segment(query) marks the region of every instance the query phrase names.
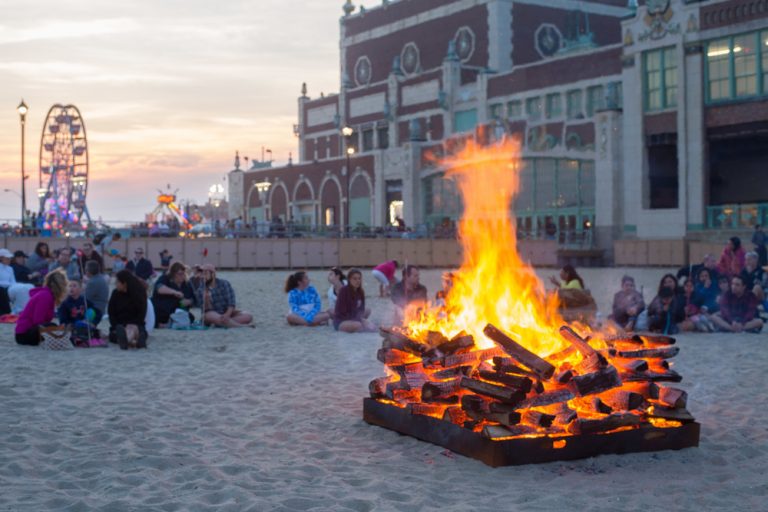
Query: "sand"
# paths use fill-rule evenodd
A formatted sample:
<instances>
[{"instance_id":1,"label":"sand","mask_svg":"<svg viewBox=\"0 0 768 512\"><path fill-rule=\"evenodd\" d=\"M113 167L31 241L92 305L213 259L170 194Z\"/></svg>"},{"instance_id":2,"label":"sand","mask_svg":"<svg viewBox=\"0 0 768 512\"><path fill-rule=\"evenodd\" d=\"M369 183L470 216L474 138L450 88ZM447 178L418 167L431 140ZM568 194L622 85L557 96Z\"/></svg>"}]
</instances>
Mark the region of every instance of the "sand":
<instances>
[{"instance_id":1,"label":"sand","mask_svg":"<svg viewBox=\"0 0 768 512\"><path fill-rule=\"evenodd\" d=\"M285 272L222 273L233 282L243 307L258 314L257 329L155 332L148 351L121 352L117 347L50 352L14 344L11 325L0 326L0 510L109 510L357 511L494 510L768 510L768 419L766 412L768 335L687 335L677 338L682 351L674 367L685 377L680 386L689 391L689 409L702 425L701 447L679 451L603 456L584 460L494 469L431 444L363 423L360 407L370 379L383 375L382 365L374 358L380 342L377 334L345 335L330 328L289 328L282 319L287 307L282 288ZM618 269L585 270L584 275L604 312L624 270ZM376 322L391 319L392 305L376 297L374 282L366 271L365 284ZM661 269L631 270L650 296L662 273ZM424 271L423 279L432 293L439 282L439 270ZM326 292L325 272L310 272L322 293Z\"/></svg>"}]
</instances>

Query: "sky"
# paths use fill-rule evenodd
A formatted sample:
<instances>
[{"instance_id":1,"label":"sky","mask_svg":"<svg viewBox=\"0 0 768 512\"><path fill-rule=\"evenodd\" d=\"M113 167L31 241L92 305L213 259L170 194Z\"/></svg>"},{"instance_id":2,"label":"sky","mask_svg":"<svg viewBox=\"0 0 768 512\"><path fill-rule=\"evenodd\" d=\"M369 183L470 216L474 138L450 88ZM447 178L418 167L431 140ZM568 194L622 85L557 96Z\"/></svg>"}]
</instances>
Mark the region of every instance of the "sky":
<instances>
[{"instance_id":1,"label":"sky","mask_svg":"<svg viewBox=\"0 0 768 512\"><path fill-rule=\"evenodd\" d=\"M21 127L16 108L22 98L30 108L26 122L25 169L31 177L27 182L27 205L36 209L40 140L47 111L55 103L72 104L79 108L87 131L89 159L88 207L92 218L108 221L139 221L154 208L157 190L171 184L181 200L206 201L209 185L221 182L233 167L235 151L259 160L262 146L272 150L276 166L287 162L290 151L296 159L298 142L292 129L297 120L297 104L302 82L307 82L309 97L338 91L339 25L343 0L131 0L123 3L100 0L0 0L0 221L18 219L20 211L21 165Z\"/></svg>"}]
</instances>

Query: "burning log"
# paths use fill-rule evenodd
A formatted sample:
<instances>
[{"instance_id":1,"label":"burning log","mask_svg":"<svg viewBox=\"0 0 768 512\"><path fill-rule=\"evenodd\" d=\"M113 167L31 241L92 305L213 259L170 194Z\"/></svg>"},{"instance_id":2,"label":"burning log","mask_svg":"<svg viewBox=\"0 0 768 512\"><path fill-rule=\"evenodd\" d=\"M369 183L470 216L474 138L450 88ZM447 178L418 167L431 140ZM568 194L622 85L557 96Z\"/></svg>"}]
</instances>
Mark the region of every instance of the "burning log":
<instances>
[{"instance_id":1,"label":"burning log","mask_svg":"<svg viewBox=\"0 0 768 512\"><path fill-rule=\"evenodd\" d=\"M586 434L606 432L620 427L640 425L641 417L637 415L629 413L616 413L600 419L578 418L569 424L567 431L573 434Z\"/></svg>"},{"instance_id":2,"label":"burning log","mask_svg":"<svg viewBox=\"0 0 768 512\"><path fill-rule=\"evenodd\" d=\"M481 378L486 381L490 381L521 390L523 393L527 393L531 390L532 382L530 378L521 376L489 371L480 370L478 373Z\"/></svg>"},{"instance_id":3,"label":"burning log","mask_svg":"<svg viewBox=\"0 0 768 512\"><path fill-rule=\"evenodd\" d=\"M514 437L524 435L528 435L536 432L537 428L526 425L517 425L513 427L508 427L492 425L483 426L483 435L490 439L498 439L510 437Z\"/></svg>"},{"instance_id":4,"label":"burning log","mask_svg":"<svg viewBox=\"0 0 768 512\"><path fill-rule=\"evenodd\" d=\"M377 360L389 366L394 366L408 364L420 361L421 360L411 353L392 348L388 349L382 348L377 351Z\"/></svg>"},{"instance_id":5,"label":"burning log","mask_svg":"<svg viewBox=\"0 0 768 512\"><path fill-rule=\"evenodd\" d=\"M518 389L504 387L465 377L461 381L460 386L475 393L493 398L505 403L518 403L524 400L526 393Z\"/></svg>"},{"instance_id":6,"label":"burning log","mask_svg":"<svg viewBox=\"0 0 768 512\"><path fill-rule=\"evenodd\" d=\"M660 382L664 381L673 382L679 382L682 380L682 376L675 371L670 369L664 372L648 371L646 372L622 374L622 380L628 382L644 381L653 382Z\"/></svg>"},{"instance_id":7,"label":"burning log","mask_svg":"<svg viewBox=\"0 0 768 512\"><path fill-rule=\"evenodd\" d=\"M647 371L649 368L648 362L644 360L640 359L636 359L632 360L628 360L625 362L623 362L616 360L611 361L618 367L625 371L634 373Z\"/></svg>"},{"instance_id":8,"label":"burning log","mask_svg":"<svg viewBox=\"0 0 768 512\"><path fill-rule=\"evenodd\" d=\"M591 347L587 341L579 336L573 329L568 326L562 326L559 331L562 337L571 343L583 355L583 359L579 365L580 373L588 373L595 372L607 365L605 357Z\"/></svg>"},{"instance_id":9,"label":"burning log","mask_svg":"<svg viewBox=\"0 0 768 512\"><path fill-rule=\"evenodd\" d=\"M465 333L461 333L448 341L436 347L437 349L444 354L451 354L459 350L471 348L474 346L474 337Z\"/></svg>"},{"instance_id":10,"label":"burning log","mask_svg":"<svg viewBox=\"0 0 768 512\"><path fill-rule=\"evenodd\" d=\"M402 351L409 352L417 356L421 356L426 347L402 334L393 329L389 329L382 327L380 329L380 333L385 340L382 344L382 348L389 349L396 349Z\"/></svg>"},{"instance_id":11,"label":"burning log","mask_svg":"<svg viewBox=\"0 0 768 512\"><path fill-rule=\"evenodd\" d=\"M614 412L614 408L605 403L600 397L594 396L589 396L587 397L580 397L573 400L574 406L580 411L586 411L599 414L610 414Z\"/></svg>"},{"instance_id":12,"label":"burning log","mask_svg":"<svg viewBox=\"0 0 768 512\"><path fill-rule=\"evenodd\" d=\"M469 376L473 370L473 366L456 366L458 367L449 368L442 370L436 371L431 374L432 378L436 380L440 380L451 379L462 376Z\"/></svg>"},{"instance_id":13,"label":"burning log","mask_svg":"<svg viewBox=\"0 0 768 512\"><path fill-rule=\"evenodd\" d=\"M598 371L588 374L575 376L570 383L575 393L581 396L598 393L620 386L622 382L616 369L612 365Z\"/></svg>"},{"instance_id":14,"label":"burning log","mask_svg":"<svg viewBox=\"0 0 768 512\"><path fill-rule=\"evenodd\" d=\"M647 416L655 418L685 422L693 421L695 419L686 408L671 408L656 404L654 404L647 410Z\"/></svg>"},{"instance_id":15,"label":"burning log","mask_svg":"<svg viewBox=\"0 0 768 512\"><path fill-rule=\"evenodd\" d=\"M570 389L561 389L559 390L555 390L539 394L525 400L518 405L518 409L520 409L545 406L570 400L574 398L574 395Z\"/></svg>"},{"instance_id":16,"label":"burning log","mask_svg":"<svg viewBox=\"0 0 768 512\"><path fill-rule=\"evenodd\" d=\"M446 368L451 367L470 364L476 364L499 355L503 352L499 347L494 347L489 349L467 352L469 353L448 355L442 358L441 365Z\"/></svg>"},{"instance_id":17,"label":"burning log","mask_svg":"<svg viewBox=\"0 0 768 512\"><path fill-rule=\"evenodd\" d=\"M675 346L663 346L663 347L633 350L618 350L616 354L618 357L629 358L658 358L667 359L676 356L679 352L679 347Z\"/></svg>"},{"instance_id":18,"label":"burning log","mask_svg":"<svg viewBox=\"0 0 768 512\"><path fill-rule=\"evenodd\" d=\"M636 409L644 405L645 399L642 394L622 389L617 390L611 390L602 394L600 398L604 402L614 410L620 410L627 411Z\"/></svg>"},{"instance_id":19,"label":"burning log","mask_svg":"<svg viewBox=\"0 0 768 512\"><path fill-rule=\"evenodd\" d=\"M508 357L502 356L495 356L492 361L497 372L525 376L538 379L538 375L528 370L522 368L514 364L514 360Z\"/></svg>"},{"instance_id":20,"label":"burning log","mask_svg":"<svg viewBox=\"0 0 768 512\"><path fill-rule=\"evenodd\" d=\"M556 416L529 409L522 412L520 421L523 423L535 426L539 426L547 428L551 426L555 419Z\"/></svg>"},{"instance_id":21,"label":"burning log","mask_svg":"<svg viewBox=\"0 0 768 512\"><path fill-rule=\"evenodd\" d=\"M409 403L406 408L411 414L418 414L437 417L442 417L444 413L445 405L439 405L423 403Z\"/></svg>"},{"instance_id":22,"label":"burning log","mask_svg":"<svg viewBox=\"0 0 768 512\"><path fill-rule=\"evenodd\" d=\"M391 381L391 377L382 377L372 380L369 384L369 390L371 398L387 398L387 384Z\"/></svg>"},{"instance_id":23,"label":"burning log","mask_svg":"<svg viewBox=\"0 0 768 512\"><path fill-rule=\"evenodd\" d=\"M555 367L547 361L534 354L513 340L493 325L487 324L483 331L486 336L500 345L507 354L520 363L531 370L544 380L550 379L554 373Z\"/></svg>"},{"instance_id":24,"label":"burning log","mask_svg":"<svg viewBox=\"0 0 768 512\"><path fill-rule=\"evenodd\" d=\"M687 405L687 392L676 388L662 386L652 383L650 387L651 398L657 399L661 404L670 408L679 409L684 409Z\"/></svg>"},{"instance_id":25,"label":"burning log","mask_svg":"<svg viewBox=\"0 0 768 512\"><path fill-rule=\"evenodd\" d=\"M673 345L676 343L676 339L672 337L660 335L637 334L631 337L633 341L642 343L645 345L657 346L660 345L665 346L669 345Z\"/></svg>"},{"instance_id":26,"label":"burning log","mask_svg":"<svg viewBox=\"0 0 768 512\"><path fill-rule=\"evenodd\" d=\"M446 408L443 415L443 420L457 425L462 425L467 420L467 416L465 411L459 406L452 406Z\"/></svg>"},{"instance_id":27,"label":"burning log","mask_svg":"<svg viewBox=\"0 0 768 512\"><path fill-rule=\"evenodd\" d=\"M428 401L446 399L457 394L460 389L460 379L453 379L455 380L444 382L427 382L422 385L422 399Z\"/></svg>"}]
</instances>

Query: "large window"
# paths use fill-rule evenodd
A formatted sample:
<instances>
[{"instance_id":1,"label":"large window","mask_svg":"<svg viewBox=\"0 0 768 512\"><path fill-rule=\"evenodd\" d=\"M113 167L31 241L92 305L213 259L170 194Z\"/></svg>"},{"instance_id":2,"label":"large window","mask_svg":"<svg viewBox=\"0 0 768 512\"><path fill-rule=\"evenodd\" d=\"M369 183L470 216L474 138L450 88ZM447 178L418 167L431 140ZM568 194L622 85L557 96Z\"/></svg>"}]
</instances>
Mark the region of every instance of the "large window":
<instances>
[{"instance_id":1,"label":"large window","mask_svg":"<svg viewBox=\"0 0 768 512\"><path fill-rule=\"evenodd\" d=\"M523 113L522 106L522 102L519 100L512 100L507 103L507 118L514 119L522 117Z\"/></svg>"},{"instance_id":2,"label":"large window","mask_svg":"<svg viewBox=\"0 0 768 512\"><path fill-rule=\"evenodd\" d=\"M645 111L651 111L661 110L675 107L677 103L677 68L676 51L673 47L643 53L643 70L645 78Z\"/></svg>"},{"instance_id":3,"label":"large window","mask_svg":"<svg viewBox=\"0 0 768 512\"><path fill-rule=\"evenodd\" d=\"M582 102L582 90L572 90L567 93L567 115L568 119L575 119L583 117Z\"/></svg>"},{"instance_id":4,"label":"large window","mask_svg":"<svg viewBox=\"0 0 768 512\"><path fill-rule=\"evenodd\" d=\"M562 114L562 98L561 94L557 93L558 94L550 94L546 96L546 116L548 119L559 118Z\"/></svg>"},{"instance_id":5,"label":"large window","mask_svg":"<svg viewBox=\"0 0 768 512\"><path fill-rule=\"evenodd\" d=\"M708 103L746 98L762 95L768 95L768 31L762 31L709 41L706 46L706 97Z\"/></svg>"},{"instance_id":6,"label":"large window","mask_svg":"<svg viewBox=\"0 0 768 512\"><path fill-rule=\"evenodd\" d=\"M595 86L587 88L587 117L593 117L597 111L605 109L605 95L603 86Z\"/></svg>"},{"instance_id":7,"label":"large window","mask_svg":"<svg viewBox=\"0 0 768 512\"><path fill-rule=\"evenodd\" d=\"M503 114L504 106L501 102L497 104L489 105L489 115L490 119L499 120L503 118Z\"/></svg>"},{"instance_id":8,"label":"large window","mask_svg":"<svg viewBox=\"0 0 768 512\"><path fill-rule=\"evenodd\" d=\"M457 133L466 132L474 130L477 123L477 112L474 108L470 110L460 111L455 112L454 117L454 132Z\"/></svg>"},{"instance_id":9,"label":"large window","mask_svg":"<svg viewBox=\"0 0 768 512\"><path fill-rule=\"evenodd\" d=\"M526 113L530 121L531 120L538 120L541 118L542 110L542 101L541 97L534 97L526 100Z\"/></svg>"}]
</instances>

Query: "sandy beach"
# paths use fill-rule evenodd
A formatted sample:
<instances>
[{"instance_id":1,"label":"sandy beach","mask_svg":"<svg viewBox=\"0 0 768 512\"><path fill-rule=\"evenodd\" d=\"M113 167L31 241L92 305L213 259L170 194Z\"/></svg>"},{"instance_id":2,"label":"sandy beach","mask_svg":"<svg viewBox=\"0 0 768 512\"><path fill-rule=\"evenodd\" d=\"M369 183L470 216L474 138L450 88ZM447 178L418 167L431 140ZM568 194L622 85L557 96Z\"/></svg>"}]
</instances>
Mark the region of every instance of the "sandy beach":
<instances>
[{"instance_id":1,"label":"sandy beach","mask_svg":"<svg viewBox=\"0 0 768 512\"><path fill-rule=\"evenodd\" d=\"M768 392L768 335L679 335L681 353L673 360L689 396L689 409L702 425L701 447L679 451L604 456L583 460L495 469L441 448L362 422L362 401L371 379L384 375L376 356L379 334L342 335L330 327L290 328L283 319L288 307L282 288L287 272L221 273L233 283L241 306L257 315L257 329L190 331L154 331L146 351L121 352L117 347L51 352L15 345L12 325L0 325L0 511L62 510L151 511L312 511L624 510L768 510L768 416L764 398ZM585 269L582 274L605 316L623 273L635 275L649 302L665 269ZM364 284L376 323L390 323L393 310L388 300L379 299L374 280L366 270ZM440 270L424 270L421 277L432 295L439 284ZM328 288L323 270L309 273L322 296Z\"/></svg>"}]
</instances>

